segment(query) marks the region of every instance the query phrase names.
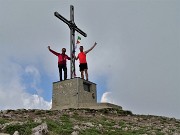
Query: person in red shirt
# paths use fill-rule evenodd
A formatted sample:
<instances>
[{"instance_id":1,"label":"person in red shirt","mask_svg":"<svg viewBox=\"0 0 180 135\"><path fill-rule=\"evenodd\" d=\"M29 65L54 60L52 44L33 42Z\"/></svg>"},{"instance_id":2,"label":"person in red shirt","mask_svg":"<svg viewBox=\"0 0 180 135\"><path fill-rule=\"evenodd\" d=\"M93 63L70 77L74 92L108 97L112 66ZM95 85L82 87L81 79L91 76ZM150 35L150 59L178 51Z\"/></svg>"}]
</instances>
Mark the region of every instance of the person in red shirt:
<instances>
[{"instance_id":1,"label":"person in red shirt","mask_svg":"<svg viewBox=\"0 0 180 135\"><path fill-rule=\"evenodd\" d=\"M86 59L86 54L92 50L97 44L96 41L93 46L88 50L86 51L82 51L84 50L83 46L80 46L79 50L80 48L80 52L76 58L75 57L76 60L79 59L80 65L79 64L81 74L81 78L84 79L84 73L85 71L86 79L87 81L88 79L88 67Z\"/></svg>"},{"instance_id":2,"label":"person in red shirt","mask_svg":"<svg viewBox=\"0 0 180 135\"><path fill-rule=\"evenodd\" d=\"M65 54L66 50L65 48L62 48L62 53L55 52L55 51L50 48L50 46L48 46L49 51L53 53L54 55L58 56L58 63L59 73L60 81L62 81L62 68L64 72L64 80L68 79L67 78L67 70L66 61L67 59L70 60L72 59L67 55Z\"/></svg>"}]
</instances>

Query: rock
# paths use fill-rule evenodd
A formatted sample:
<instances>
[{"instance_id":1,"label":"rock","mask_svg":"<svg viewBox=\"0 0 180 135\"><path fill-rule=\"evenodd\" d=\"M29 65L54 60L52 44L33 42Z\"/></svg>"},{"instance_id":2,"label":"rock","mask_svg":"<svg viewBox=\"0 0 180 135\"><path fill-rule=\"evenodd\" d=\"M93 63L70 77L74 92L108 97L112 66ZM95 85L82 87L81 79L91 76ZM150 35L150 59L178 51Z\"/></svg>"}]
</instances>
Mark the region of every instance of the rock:
<instances>
[{"instance_id":1,"label":"rock","mask_svg":"<svg viewBox=\"0 0 180 135\"><path fill-rule=\"evenodd\" d=\"M80 130L79 126L77 125L76 125L72 128L75 130Z\"/></svg>"},{"instance_id":2,"label":"rock","mask_svg":"<svg viewBox=\"0 0 180 135\"><path fill-rule=\"evenodd\" d=\"M169 132L169 129L167 128L165 128L161 131L163 131L163 133Z\"/></svg>"},{"instance_id":3,"label":"rock","mask_svg":"<svg viewBox=\"0 0 180 135\"><path fill-rule=\"evenodd\" d=\"M0 131L3 127L4 126L0 124Z\"/></svg>"},{"instance_id":4,"label":"rock","mask_svg":"<svg viewBox=\"0 0 180 135\"><path fill-rule=\"evenodd\" d=\"M126 127L122 129L124 130L122 131L127 131L129 129Z\"/></svg>"},{"instance_id":5,"label":"rock","mask_svg":"<svg viewBox=\"0 0 180 135\"><path fill-rule=\"evenodd\" d=\"M92 123L88 122L83 124L86 126L89 127L94 127L94 125Z\"/></svg>"},{"instance_id":6,"label":"rock","mask_svg":"<svg viewBox=\"0 0 180 135\"><path fill-rule=\"evenodd\" d=\"M75 112L69 112L69 114L71 117L74 113Z\"/></svg>"},{"instance_id":7,"label":"rock","mask_svg":"<svg viewBox=\"0 0 180 135\"><path fill-rule=\"evenodd\" d=\"M97 125L101 128L103 127L102 124Z\"/></svg>"},{"instance_id":8,"label":"rock","mask_svg":"<svg viewBox=\"0 0 180 135\"><path fill-rule=\"evenodd\" d=\"M139 118L139 121L143 121L143 118Z\"/></svg>"},{"instance_id":9,"label":"rock","mask_svg":"<svg viewBox=\"0 0 180 135\"><path fill-rule=\"evenodd\" d=\"M34 121L36 123L42 123L42 120L39 118L35 118Z\"/></svg>"},{"instance_id":10,"label":"rock","mask_svg":"<svg viewBox=\"0 0 180 135\"><path fill-rule=\"evenodd\" d=\"M135 118L132 120L137 121L138 121L138 118Z\"/></svg>"},{"instance_id":11,"label":"rock","mask_svg":"<svg viewBox=\"0 0 180 135\"><path fill-rule=\"evenodd\" d=\"M113 128L121 129L119 128L122 128L118 125L114 125Z\"/></svg>"},{"instance_id":12,"label":"rock","mask_svg":"<svg viewBox=\"0 0 180 135\"><path fill-rule=\"evenodd\" d=\"M17 131L15 131L13 135L19 135L19 132Z\"/></svg>"},{"instance_id":13,"label":"rock","mask_svg":"<svg viewBox=\"0 0 180 135\"><path fill-rule=\"evenodd\" d=\"M78 135L80 133L78 131L74 131L70 134L73 135Z\"/></svg>"},{"instance_id":14,"label":"rock","mask_svg":"<svg viewBox=\"0 0 180 135\"><path fill-rule=\"evenodd\" d=\"M11 118L13 116L10 114L3 114L3 116L1 117L7 118Z\"/></svg>"},{"instance_id":15,"label":"rock","mask_svg":"<svg viewBox=\"0 0 180 135\"><path fill-rule=\"evenodd\" d=\"M156 133L154 132L150 133L153 135L156 135Z\"/></svg>"},{"instance_id":16,"label":"rock","mask_svg":"<svg viewBox=\"0 0 180 135\"><path fill-rule=\"evenodd\" d=\"M44 135L48 134L48 128L46 123L42 123L42 124L32 129L32 135Z\"/></svg>"},{"instance_id":17,"label":"rock","mask_svg":"<svg viewBox=\"0 0 180 135\"><path fill-rule=\"evenodd\" d=\"M119 114L118 113L116 110L112 112L115 114Z\"/></svg>"},{"instance_id":18,"label":"rock","mask_svg":"<svg viewBox=\"0 0 180 135\"><path fill-rule=\"evenodd\" d=\"M175 133L172 135L180 135L180 133Z\"/></svg>"},{"instance_id":19,"label":"rock","mask_svg":"<svg viewBox=\"0 0 180 135\"><path fill-rule=\"evenodd\" d=\"M26 118L29 118L29 115L25 115L22 117Z\"/></svg>"}]
</instances>

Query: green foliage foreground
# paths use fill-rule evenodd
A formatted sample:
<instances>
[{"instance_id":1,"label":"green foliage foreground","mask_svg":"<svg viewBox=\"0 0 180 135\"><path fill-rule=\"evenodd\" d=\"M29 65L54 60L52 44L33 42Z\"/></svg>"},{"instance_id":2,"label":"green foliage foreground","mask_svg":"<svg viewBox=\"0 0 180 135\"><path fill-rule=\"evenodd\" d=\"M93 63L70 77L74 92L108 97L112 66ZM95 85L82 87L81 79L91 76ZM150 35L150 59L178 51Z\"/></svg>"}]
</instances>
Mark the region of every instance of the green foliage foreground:
<instances>
[{"instance_id":1,"label":"green foliage foreground","mask_svg":"<svg viewBox=\"0 0 180 135\"><path fill-rule=\"evenodd\" d=\"M0 128L0 133L7 133L11 135L16 131L18 131L20 135L28 135L32 134L32 129L43 123L46 123L48 127L48 131L49 131L48 135L69 135L73 132L78 132L79 135L140 135L144 134L151 135L153 134L160 135L178 133L180 133L180 121L174 119L162 117L154 116L146 115L148 116L142 115L135 115L131 112L112 108L110 109L103 109L99 110L89 109L70 109L61 111L57 110L52 111L50 110L28 110L8 111L7 113L12 115L13 117L6 118L0 117L0 127L6 127L4 128ZM170 129L163 130L166 125ZM38 122L34 119L40 119L40 122Z\"/></svg>"}]
</instances>

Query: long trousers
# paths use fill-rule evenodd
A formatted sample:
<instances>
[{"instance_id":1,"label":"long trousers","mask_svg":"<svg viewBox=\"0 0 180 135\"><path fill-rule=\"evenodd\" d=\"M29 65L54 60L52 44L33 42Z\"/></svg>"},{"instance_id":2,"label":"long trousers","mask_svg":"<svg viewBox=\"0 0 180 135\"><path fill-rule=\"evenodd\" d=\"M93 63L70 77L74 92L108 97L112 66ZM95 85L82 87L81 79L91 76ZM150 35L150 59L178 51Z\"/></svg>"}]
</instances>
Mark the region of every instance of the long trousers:
<instances>
[{"instance_id":1,"label":"long trousers","mask_svg":"<svg viewBox=\"0 0 180 135\"><path fill-rule=\"evenodd\" d=\"M58 64L59 72L60 81L62 81L62 69L64 72L64 80L68 79L67 78L67 66L64 64Z\"/></svg>"}]
</instances>

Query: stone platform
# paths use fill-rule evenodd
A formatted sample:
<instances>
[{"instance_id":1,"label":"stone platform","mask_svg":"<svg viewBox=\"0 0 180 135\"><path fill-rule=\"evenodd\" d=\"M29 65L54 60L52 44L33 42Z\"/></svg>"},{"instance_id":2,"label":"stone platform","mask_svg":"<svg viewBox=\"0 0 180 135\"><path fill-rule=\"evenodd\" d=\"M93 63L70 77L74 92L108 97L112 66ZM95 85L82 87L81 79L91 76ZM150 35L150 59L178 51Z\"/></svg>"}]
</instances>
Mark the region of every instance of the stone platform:
<instances>
[{"instance_id":1,"label":"stone platform","mask_svg":"<svg viewBox=\"0 0 180 135\"><path fill-rule=\"evenodd\" d=\"M53 85L52 103L52 107L51 110L60 110L72 108L78 109L79 108L101 109L106 108L117 108L122 109L122 107L113 104L107 103L97 103L97 97L96 84L92 82L79 78L75 78L71 79L59 82L54 82Z\"/></svg>"}]
</instances>

